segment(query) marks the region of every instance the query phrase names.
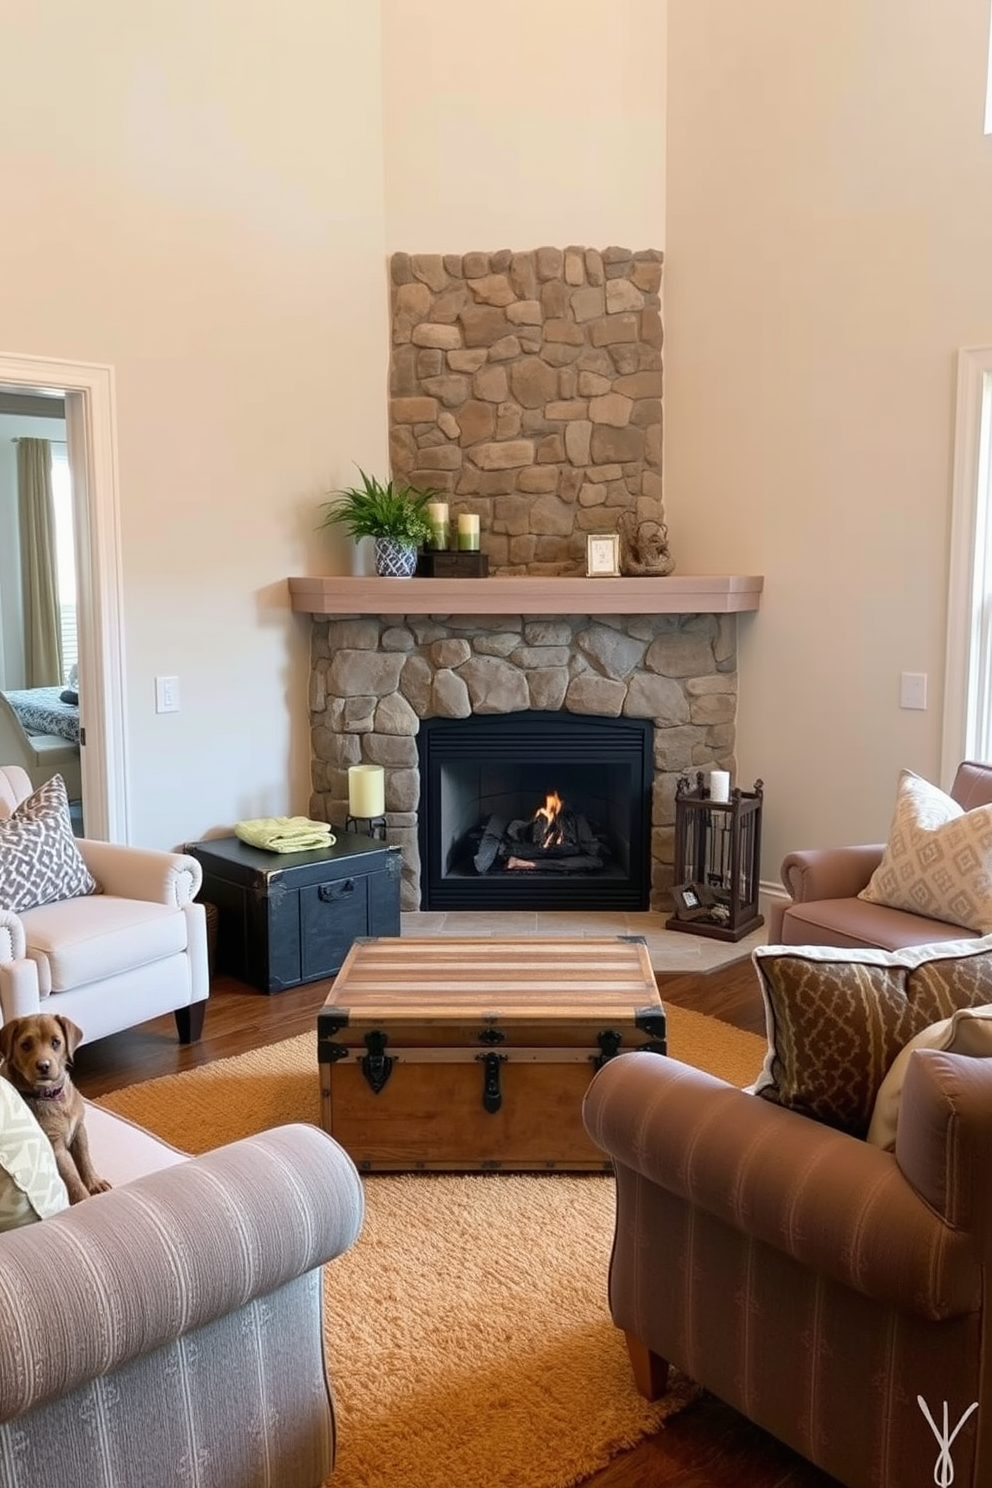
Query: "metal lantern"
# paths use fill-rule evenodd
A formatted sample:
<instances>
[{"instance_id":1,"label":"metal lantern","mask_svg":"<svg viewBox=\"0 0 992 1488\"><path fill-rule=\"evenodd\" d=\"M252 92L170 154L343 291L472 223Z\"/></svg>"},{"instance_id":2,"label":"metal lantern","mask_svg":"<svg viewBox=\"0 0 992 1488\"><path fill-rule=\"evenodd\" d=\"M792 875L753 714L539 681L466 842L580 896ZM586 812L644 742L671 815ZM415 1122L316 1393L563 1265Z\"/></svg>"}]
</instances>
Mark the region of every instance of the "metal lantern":
<instances>
[{"instance_id":1,"label":"metal lantern","mask_svg":"<svg viewBox=\"0 0 992 1488\"><path fill-rule=\"evenodd\" d=\"M688 776L679 777L676 789L674 914L666 922L667 928L735 942L764 924L758 909L763 782L759 779L750 793L734 787L726 801L714 800L705 785L703 772L697 772L694 790Z\"/></svg>"}]
</instances>

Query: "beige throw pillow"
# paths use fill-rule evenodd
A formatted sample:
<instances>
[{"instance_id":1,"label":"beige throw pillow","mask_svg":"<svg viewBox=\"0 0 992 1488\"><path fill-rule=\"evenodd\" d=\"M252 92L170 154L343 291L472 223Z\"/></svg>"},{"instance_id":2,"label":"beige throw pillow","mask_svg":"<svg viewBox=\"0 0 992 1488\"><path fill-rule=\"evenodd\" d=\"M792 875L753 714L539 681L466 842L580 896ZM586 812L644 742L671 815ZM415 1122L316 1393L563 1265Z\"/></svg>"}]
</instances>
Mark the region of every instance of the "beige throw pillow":
<instances>
[{"instance_id":1,"label":"beige throw pillow","mask_svg":"<svg viewBox=\"0 0 992 1488\"><path fill-rule=\"evenodd\" d=\"M8 1080L0 1076L0 1232L17 1228L47 1217L68 1207L68 1194L58 1171L51 1143L38 1124L32 1112Z\"/></svg>"},{"instance_id":2,"label":"beige throw pillow","mask_svg":"<svg viewBox=\"0 0 992 1488\"><path fill-rule=\"evenodd\" d=\"M975 1057L992 1057L992 1004L969 1008L961 1008L950 1017L927 1027L918 1034L900 1051L880 1086L867 1136L867 1141L888 1150L894 1149L904 1081L912 1053L918 1049L935 1049Z\"/></svg>"},{"instance_id":3,"label":"beige throw pillow","mask_svg":"<svg viewBox=\"0 0 992 1488\"><path fill-rule=\"evenodd\" d=\"M992 1004L992 938L988 937L907 948L893 953L876 950L841 950L824 947L759 946L752 954L765 1005L768 1048L762 1072L752 1089L759 1096L861 1137L867 1133L879 1088L899 1052L917 1033L961 1008Z\"/></svg>"},{"instance_id":4,"label":"beige throw pillow","mask_svg":"<svg viewBox=\"0 0 992 1488\"><path fill-rule=\"evenodd\" d=\"M967 928L984 935L992 932L992 806L980 806L966 813L950 796L908 770L901 771L895 813L883 859L859 898Z\"/></svg>"}]
</instances>

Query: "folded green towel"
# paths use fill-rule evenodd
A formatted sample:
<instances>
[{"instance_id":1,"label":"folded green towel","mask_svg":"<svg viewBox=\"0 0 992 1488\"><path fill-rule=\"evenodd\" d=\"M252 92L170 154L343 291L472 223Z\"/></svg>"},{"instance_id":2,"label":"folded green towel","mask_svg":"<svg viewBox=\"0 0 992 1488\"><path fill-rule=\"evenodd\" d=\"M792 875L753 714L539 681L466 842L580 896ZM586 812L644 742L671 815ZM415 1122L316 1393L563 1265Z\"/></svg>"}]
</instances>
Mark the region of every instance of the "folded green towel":
<instances>
[{"instance_id":1,"label":"folded green towel","mask_svg":"<svg viewBox=\"0 0 992 1488\"><path fill-rule=\"evenodd\" d=\"M303 816L291 817L271 817L238 822L234 829L237 837L249 845L269 851L285 853L327 848L336 842L329 824L311 820Z\"/></svg>"}]
</instances>

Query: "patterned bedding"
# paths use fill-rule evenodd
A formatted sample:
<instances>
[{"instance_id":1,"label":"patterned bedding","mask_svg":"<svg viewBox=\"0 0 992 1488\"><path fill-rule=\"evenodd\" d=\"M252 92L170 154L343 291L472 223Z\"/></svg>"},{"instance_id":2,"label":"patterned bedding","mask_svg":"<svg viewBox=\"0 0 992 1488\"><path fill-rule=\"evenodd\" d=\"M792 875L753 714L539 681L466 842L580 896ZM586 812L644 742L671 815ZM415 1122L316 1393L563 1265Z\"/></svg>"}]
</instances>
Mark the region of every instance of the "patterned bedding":
<instances>
[{"instance_id":1,"label":"patterned bedding","mask_svg":"<svg viewBox=\"0 0 992 1488\"><path fill-rule=\"evenodd\" d=\"M61 687L38 688L6 691L5 694L26 732L30 734L47 734L59 736L78 744L80 724L78 705L67 704L60 700Z\"/></svg>"}]
</instances>

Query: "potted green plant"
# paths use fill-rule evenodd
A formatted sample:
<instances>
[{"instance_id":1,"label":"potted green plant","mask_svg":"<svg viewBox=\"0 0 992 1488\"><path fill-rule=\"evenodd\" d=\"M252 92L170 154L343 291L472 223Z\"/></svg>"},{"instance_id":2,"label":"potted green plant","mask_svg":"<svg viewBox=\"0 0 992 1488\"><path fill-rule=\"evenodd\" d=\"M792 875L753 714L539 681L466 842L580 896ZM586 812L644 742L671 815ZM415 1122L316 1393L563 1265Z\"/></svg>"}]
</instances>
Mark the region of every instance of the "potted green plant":
<instances>
[{"instance_id":1,"label":"potted green plant","mask_svg":"<svg viewBox=\"0 0 992 1488\"><path fill-rule=\"evenodd\" d=\"M375 541L375 566L377 575L389 577L410 577L415 571L418 545L430 537L431 529L425 511L426 503L435 498L438 493L388 481L384 484L358 467L362 484L337 491L325 504L321 527L342 524L355 541L370 535Z\"/></svg>"}]
</instances>

